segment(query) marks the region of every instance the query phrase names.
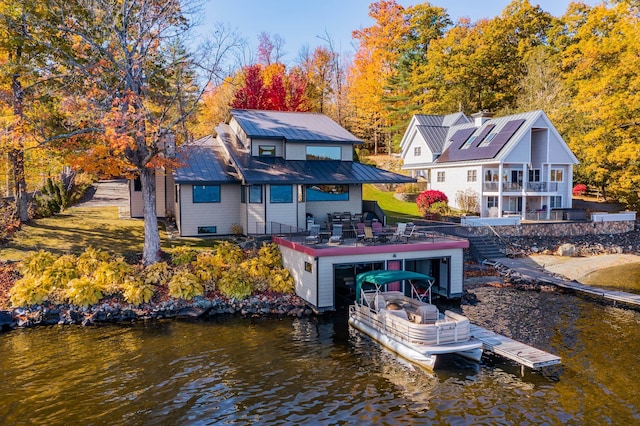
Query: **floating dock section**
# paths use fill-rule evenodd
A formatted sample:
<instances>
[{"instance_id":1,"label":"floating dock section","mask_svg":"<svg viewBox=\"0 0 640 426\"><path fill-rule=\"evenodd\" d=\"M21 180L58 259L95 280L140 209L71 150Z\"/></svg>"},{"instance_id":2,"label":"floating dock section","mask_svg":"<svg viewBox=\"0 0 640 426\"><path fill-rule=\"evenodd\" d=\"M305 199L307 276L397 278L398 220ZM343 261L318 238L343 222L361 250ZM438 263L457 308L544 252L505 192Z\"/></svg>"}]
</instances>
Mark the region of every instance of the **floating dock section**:
<instances>
[{"instance_id":1,"label":"floating dock section","mask_svg":"<svg viewBox=\"0 0 640 426\"><path fill-rule=\"evenodd\" d=\"M495 354L517 362L522 365L533 369L537 369L553 365L559 364L561 361L560 357L554 355L496 333L473 324L472 323L470 333L472 337L482 342L484 350L489 351Z\"/></svg>"}]
</instances>

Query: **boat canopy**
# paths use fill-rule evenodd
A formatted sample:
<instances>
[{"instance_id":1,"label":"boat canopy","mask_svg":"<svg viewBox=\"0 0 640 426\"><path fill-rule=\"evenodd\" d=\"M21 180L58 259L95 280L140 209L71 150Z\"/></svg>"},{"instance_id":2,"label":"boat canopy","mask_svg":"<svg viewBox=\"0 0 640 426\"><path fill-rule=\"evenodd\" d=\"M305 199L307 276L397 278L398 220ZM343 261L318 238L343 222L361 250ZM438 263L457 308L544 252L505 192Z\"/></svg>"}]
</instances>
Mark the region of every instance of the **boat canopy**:
<instances>
[{"instance_id":1,"label":"boat canopy","mask_svg":"<svg viewBox=\"0 0 640 426\"><path fill-rule=\"evenodd\" d=\"M356 295L360 295L362 287L365 282L374 284L379 287L381 287L389 283L403 280L422 281L426 282L427 286L433 284L434 278L430 276L421 273L399 270L378 270L376 271L372 271L361 273L356 276Z\"/></svg>"}]
</instances>

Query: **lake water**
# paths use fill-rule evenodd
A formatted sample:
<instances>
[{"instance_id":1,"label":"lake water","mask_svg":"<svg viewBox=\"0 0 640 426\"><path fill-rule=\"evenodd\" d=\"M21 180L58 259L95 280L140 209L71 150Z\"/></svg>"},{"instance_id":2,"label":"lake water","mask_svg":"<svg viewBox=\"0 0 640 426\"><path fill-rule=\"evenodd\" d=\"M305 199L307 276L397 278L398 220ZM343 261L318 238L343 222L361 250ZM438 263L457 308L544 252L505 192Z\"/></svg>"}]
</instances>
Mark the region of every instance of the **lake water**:
<instances>
[{"instance_id":1,"label":"lake water","mask_svg":"<svg viewBox=\"0 0 640 426\"><path fill-rule=\"evenodd\" d=\"M562 356L563 364L540 372L526 370L523 377L519 366L488 355L478 365L453 357L440 364L435 374L417 370L350 329L344 315L297 319L255 319L229 318L203 322L170 321L144 324L91 327L53 327L18 330L0 335L0 425L62 424L125 425L293 424L639 424L640 417L640 313L603 305L569 295L517 291L513 289L475 288L480 303L462 308L472 322Z\"/></svg>"}]
</instances>

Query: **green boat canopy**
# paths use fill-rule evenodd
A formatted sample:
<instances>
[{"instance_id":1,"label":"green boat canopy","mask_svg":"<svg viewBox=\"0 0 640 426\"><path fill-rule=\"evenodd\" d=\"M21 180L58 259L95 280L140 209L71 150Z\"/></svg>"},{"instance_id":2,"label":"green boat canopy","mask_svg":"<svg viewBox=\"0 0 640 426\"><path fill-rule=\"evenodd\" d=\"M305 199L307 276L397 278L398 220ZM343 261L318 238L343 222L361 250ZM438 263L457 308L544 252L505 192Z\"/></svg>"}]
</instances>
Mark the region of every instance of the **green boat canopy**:
<instances>
[{"instance_id":1,"label":"green boat canopy","mask_svg":"<svg viewBox=\"0 0 640 426\"><path fill-rule=\"evenodd\" d=\"M356 295L360 295L362 286L365 282L374 284L381 287L389 283L403 280L424 281L428 284L430 284L434 281L433 277L421 273L399 270L376 270L378 271L373 271L361 273L356 276Z\"/></svg>"}]
</instances>

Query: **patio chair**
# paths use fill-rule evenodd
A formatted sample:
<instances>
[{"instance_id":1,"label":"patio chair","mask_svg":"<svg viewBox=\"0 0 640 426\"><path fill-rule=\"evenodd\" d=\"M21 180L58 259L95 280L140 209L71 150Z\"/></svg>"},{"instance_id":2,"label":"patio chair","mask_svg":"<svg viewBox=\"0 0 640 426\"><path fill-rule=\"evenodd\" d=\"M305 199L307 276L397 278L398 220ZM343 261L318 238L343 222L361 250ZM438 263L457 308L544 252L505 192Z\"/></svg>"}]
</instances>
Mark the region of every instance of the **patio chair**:
<instances>
[{"instance_id":1,"label":"patio chair","mask_svg":"<svg viewBox=\"0 0 640 426\"><path fill-rule=\"evenodd\" d=\"M371 225L374 236L383 232L383 228L382 224L378 221L373 221Z\"/></svg>"},{"instance_id":2,"label":"patio chair","mask_svg":"<svg viewBox=\"0 0 640 426\"><path fill-rule=\"evenodd\" d=\"M366 242L376 242L377 238L374 234L372 228L370 227L364 227L364 236L363 240Z\"/></svg>"},{"instance_id":3,"label":"patio chair","mask_svg":"<svg viewBox=\"0 0 640 426\"><path fill-rule=\"evenodd\" d=\"M343 239L342 234L342 225L336 224L334 224L331 237L329 239L329 244L341 244Z\"/></svg>"},{"instance_id":4,"label":"patio chair","mask_svg":"<svg viewBox=\"0 0 640 426\"><path fill-rule=\"evenodd\" d=\"M405 232L405 237L406 235L407 239L416 238L421 238L425 236L426 235L422 232L418 231L415 224L411 222L407 224Z\"/></svg>"},{"instance_id":5,"label":"patio chair","mask_svg":"<svg viewBox=\"0 0 640 426\"><path fill-rule=\"evenodd\" d=\"M365 227L364 223L360 222L357 223L357 227L356 236L357 240L364 240L365 236Z\"/></svg>"},{"instance_id":6,"label":"patio chair","mask_svg":"<svg viewBox=\"0 0 640 426\"><path fill-rule=\"evenodd\" d=\"M398 241L405 241L405 243L407 238L409 238L405 234L407 228L407 224L405 223L399 222L398 224L397 222L397 227L395 232L391 238L391 241L397 242Z\"/></svg>"},{"instance_id":7,"label":"patio chair","mask_svg":"<svg viewBox=\"0 0 640 426\"><path fill-rule=\"evenodd\" d=\"M310 231L310 235L306 236L305 241L309 244L315 244L319 242L320 225L318 225L314 224L313 226L312 224Z\"/></svg>"}]
</instances>

